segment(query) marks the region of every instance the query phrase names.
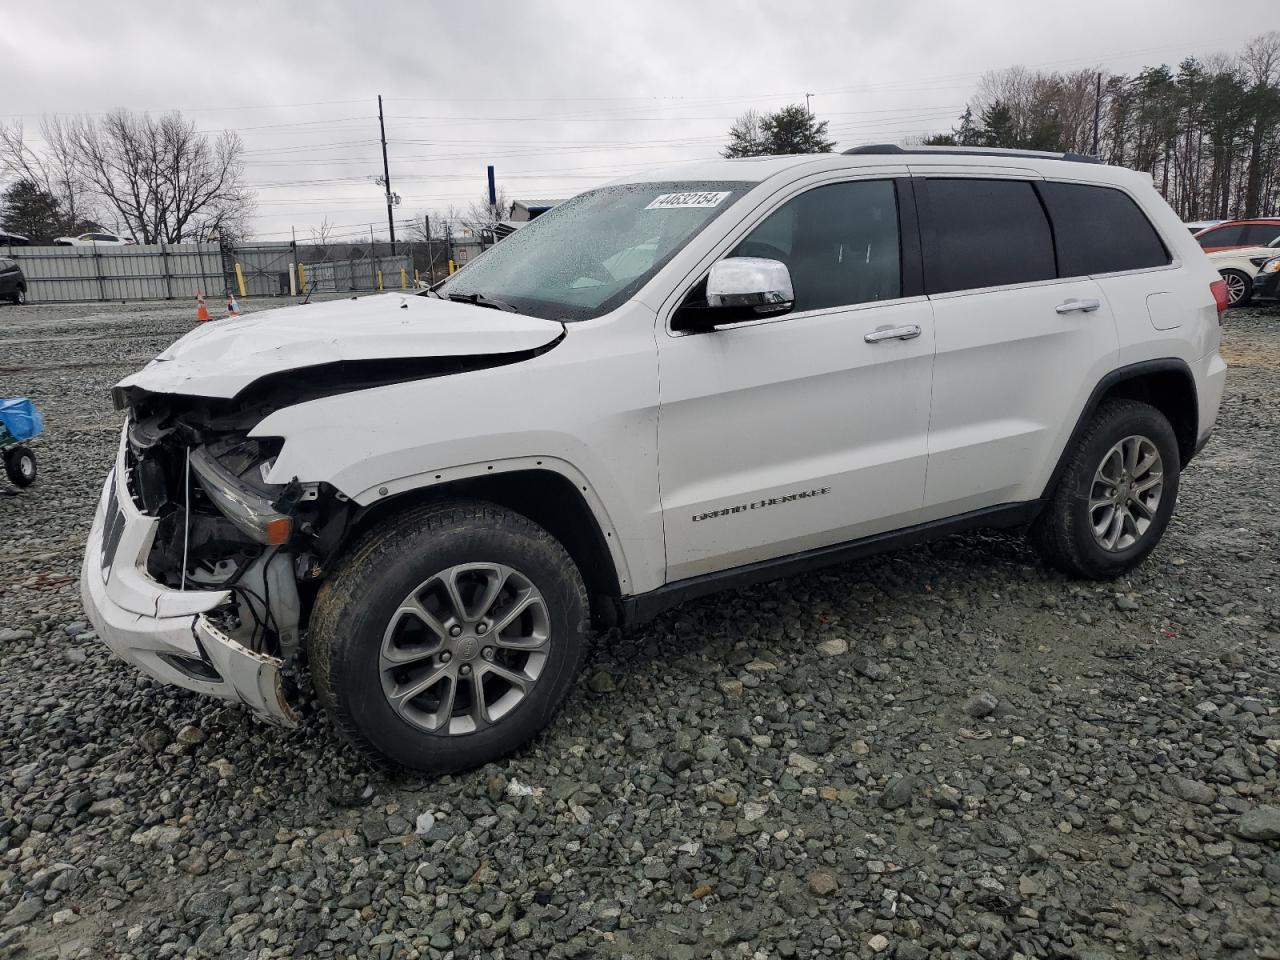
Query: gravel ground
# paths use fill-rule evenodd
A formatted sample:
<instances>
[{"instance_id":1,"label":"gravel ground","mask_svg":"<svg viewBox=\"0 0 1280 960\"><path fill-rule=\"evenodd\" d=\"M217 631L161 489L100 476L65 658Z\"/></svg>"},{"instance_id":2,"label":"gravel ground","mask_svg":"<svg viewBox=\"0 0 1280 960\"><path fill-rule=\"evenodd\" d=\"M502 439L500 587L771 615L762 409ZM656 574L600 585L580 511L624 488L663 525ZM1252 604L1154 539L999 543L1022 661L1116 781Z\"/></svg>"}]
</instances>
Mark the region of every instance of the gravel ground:
<instances>
[{"instance_id":1,"label":"gravel ground","mask_svg":"<svg viewBox=\"0 0 1280 960\"><path fill-rule=\"evenodd\" d=\"M0 307L0 392L35 397L48 419L39 486L0 501L0 956L157 957L895 957L1280 957L1280 489L1280 309L1233 311L1225 328L1231 372L1217 436L1184 478L1180 507L1162 546L1129 580L1103 585L1069 581L1044 569L1018 539L974 534L692 604L638 630L601 636L580 684L551 729L518 757L440 781L393 779L362 767L318 714L293 734L265 727L234 707L154 684L109 657L85 623L75 584L82 544L119 429L105 392L190 324L188 305Z\"/></svg>"}]
</instances>

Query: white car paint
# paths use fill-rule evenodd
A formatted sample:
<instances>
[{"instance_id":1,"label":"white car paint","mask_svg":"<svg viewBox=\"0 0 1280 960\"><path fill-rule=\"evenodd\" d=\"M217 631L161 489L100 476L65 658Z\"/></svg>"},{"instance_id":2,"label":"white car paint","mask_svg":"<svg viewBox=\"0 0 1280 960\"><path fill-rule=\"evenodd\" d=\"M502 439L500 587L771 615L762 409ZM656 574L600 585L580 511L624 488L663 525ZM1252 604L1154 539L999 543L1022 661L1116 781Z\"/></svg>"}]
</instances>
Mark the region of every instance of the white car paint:
<instances>
[{"instance_id":1,"label":"white car paint","mask_svg":"<svg viewBox=\"0 0 1280 960\"><path fill-rule=\"evenodd\" d=\"M263 376L285 370L299 370L341 361L488 355L525 352L545 346L563 335L564 325L555 322L418 295L387 293L356 298L293 306L201 324L161 353L143 370L122 380L120 386L141 386L153 392L229 398Z\"/></svg>"},{"instance_id":2,"label":"white car paint","mask_svg":"<svg viewBox=\"0 0 1280 960\"><path fill-rule=\"evenodd\" d=\"M1268 246L1234 248L1216 251L1207 254L1209 260L1219 272L1229 269L1238 270L1252 279L1256 277L1262 266L1266 261L1280 256L1280 238ZM1263 261L1260 263L1253 263L1255 259Z\"/></svg>"},{"instance_id":3,"label":"white car paint","mask_svg":"<svg viewBox=\"0 0 1280 960\"><path fill-rule=\"evenodd\" d=\"M180 341L121 385L158 393L229 399L263 376L344 361L522 352L550 348L518 362L323 397L279 408L253 427L252 436L284 438L267 481L327 484L363 506L470 477L523 469L553 470L579 488L604 538L626 598L683 580L963 513L1040 497L1091 393L1109 371L1146 360L1182 359L1195 374L1201 440L1213 429L1224 381L1210 262L1143 174L1031 156L827 155L698 162L653 170L618 182L748 181L753 184L619 307L590 321L560 323L427 298L394 294L303 306L209 324ZM796 193L828 182L911 175L1048 179L1113 186L1129 194L1151 218L1174 261L1165 267L795 313L693 335L672 330L672 315L688 290L756 224ZM139 605L168 603L129 572L85 592L94 623L132 623L102 633L116 651L190 644ZM129 515L121 564L137 566L150 518ZM867 343L866 333L907 324L920 326L915 339ZM188 590L189 625L215 594ZM1071 300L1097 301L1094 311L1063 314L1055 308ZM194 686L140 658L130 658L163 680Z\"/></svg>"},{"instance_id":4,"label":"white car paint","mask_svg":"<svg viewBox=\"0 0 1280 960\"><path fill-rule=\"evenodd\" d=\"M75 236L66 236L54 238L53 245L79 246L116 246L133 245L137 242L134 239L100 232L94 232Z\"/></svg>"}]
</instances>

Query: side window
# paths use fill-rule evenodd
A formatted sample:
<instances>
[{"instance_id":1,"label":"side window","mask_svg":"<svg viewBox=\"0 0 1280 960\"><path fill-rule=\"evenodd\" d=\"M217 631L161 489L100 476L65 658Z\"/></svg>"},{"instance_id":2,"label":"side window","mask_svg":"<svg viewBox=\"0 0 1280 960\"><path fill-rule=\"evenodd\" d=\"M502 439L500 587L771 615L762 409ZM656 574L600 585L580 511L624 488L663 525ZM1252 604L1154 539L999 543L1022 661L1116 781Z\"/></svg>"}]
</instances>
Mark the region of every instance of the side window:
<instances>
[{"instance_id":1,"label":"side window","mask_svg":"<svg viewBox=\"0 0 1280 960\"><path fill-rule=\"evenodd\" d=\"M729 254L782 260L790 270L796 299L794 310L799 312L901 297L901 262L896 193L892 180L847 182L817 187L788 201L758 226Z\"/></svg>"},{"instance_id":2,"label":"side window","mask_svg":"<svg viewBox=\"0 0 1280 960\"><path fill-rule=\"evenodd\" d=\"M1280 235L1280 224L1255 224L1244 227L1242 243L1251 246L1267 246Z\"/></svg>"},{"instance_id":3,"label":"side window","mask_svg":"<svg viewBox=\"0 0 1280 960\"><path fill-rule=\"evenodd\" d=\"M1243 227L1239 226L1228 226L1223 228L1212 229L1197 238L1198 243L1203 247L1233 246L1242 243Z\"/></svg>"},{"instance_id":4,"label":"side window","mask_svg":"<svg viewBox=\"0 0 1280 960\"><path fill-rule=\"evenodd\" d=\"M1056 275L1053 241L1048 221L1031 183L1017 180L939 179L927 179L927 192L934 225L935 243L926 244L926 281L929 294L1054 279Z\"/></svg>"},{"instance_id":5,"label":"side window","mask_svg":"<svg viewBox=\"0 0 1280 960\"><path fill-rule=\"evenodd\" d=\"M1161 266L1170 263L1170 257L1154 227L1133 200L1122 191L1105 187L1051 182L1038 184L1053 226L1058 256L1059 276L1076 277Z\"/></svg>"}]
</instances>

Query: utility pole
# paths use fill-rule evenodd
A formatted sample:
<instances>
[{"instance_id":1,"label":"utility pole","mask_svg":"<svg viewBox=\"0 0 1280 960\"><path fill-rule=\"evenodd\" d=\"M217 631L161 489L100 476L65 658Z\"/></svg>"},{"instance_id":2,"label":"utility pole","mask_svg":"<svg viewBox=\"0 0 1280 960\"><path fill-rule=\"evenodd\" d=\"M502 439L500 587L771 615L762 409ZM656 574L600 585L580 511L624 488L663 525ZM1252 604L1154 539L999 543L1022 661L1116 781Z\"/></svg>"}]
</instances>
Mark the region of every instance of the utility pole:
<instances>
[{"instance_id":1,"label":"utility pole","mask_svg":"<svg viewBox=\"0 0 1280 960\"><path fill-rule=\"evenodd\" d=\"M1095 112L1093 126L1092 154L1096 157L1099 151L1100 113L1101 105L1101 94L1102 74L1100 70L1096 76L1095 91Z\"/></svg>"},{"instance_id":2,"label":"utility pole","mask_svg":"<svg viewBox=\"0 0 1280 960\"><path fill-rule=\"evenodd\" d=\"M428 285L434 285L434 252L431 235L429 214L424 214L424 234L426 239L428 259Z\"/></svg>"},{"instance_id":3,"label":"utility pole","mask_svg":"<svg viewBox=\"0 0 1280 960\"><path fill-rule=\"evenodd\" d=\"M391 245L391 255L395 256L395 233L393 215L393 196L391 186L383 112L382 97L378 94L379 122L380 126L382 154L384 169L384 184L386 195L387 218Z\"/></svg>"},{"instance_id":4,"label":"utility pole","mask_svg":"<svg viewBox=\"0 0 1280 960\"><path fill-rule=\"evenodd\" d=\"M805 93L806 103L806 111L810 119L812 119L812 113L810 104L810 100L813 95L812 93Z\"/></svg>"}]
</instances>

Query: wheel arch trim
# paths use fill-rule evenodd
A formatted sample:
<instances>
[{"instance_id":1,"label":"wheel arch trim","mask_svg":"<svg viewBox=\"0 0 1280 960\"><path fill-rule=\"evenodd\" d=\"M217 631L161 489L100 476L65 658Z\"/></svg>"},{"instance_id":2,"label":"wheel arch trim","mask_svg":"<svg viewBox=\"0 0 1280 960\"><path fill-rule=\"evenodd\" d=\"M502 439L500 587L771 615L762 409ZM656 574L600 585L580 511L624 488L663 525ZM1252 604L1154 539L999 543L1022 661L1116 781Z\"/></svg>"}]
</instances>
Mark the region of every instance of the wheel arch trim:
<instances>
[{"instance_id":1,"label":"wheel arch trim","mask_svg":"<svg viewBox=\"0 0 1280 960\"><path fill-rule=\"evenodd\" d=\"M434 469L405 476L370 487L350 497L361 508L373 508L406 494L420 494L438 490L443 496L459 483L520 472L552 474L571 484L595 522L599 537L613 566L613 573L621 595L631 593L633 581L621 536L594 484L573 464L561 457L531 455L518 457L481 461Z\"/></svg>"},{"instance_id":2,"label":"wheel arch trim","mask_svg":"<svg viewBox=\"0 0 1280 960\"><path fill-rule=\"evenodd\" d=\"M1104 399L1112 390L1126 383L1142 380L1153 375L1173 373L1184 378L1191 397L1190 412L1195 421L1192 425L1190 446L1184 445L1181 434L1179 438L1182 467L1186 466L1194 455L1199 426L1198 392L1192 369L1186 361L1175 357L1167 357L1136 362L1111 371L1100 379L1091 392L1078 416L1074 427L1041 494L1042 501L1051 495L1066 469L1071 453Z\"/></svg>"}]
</instances>

